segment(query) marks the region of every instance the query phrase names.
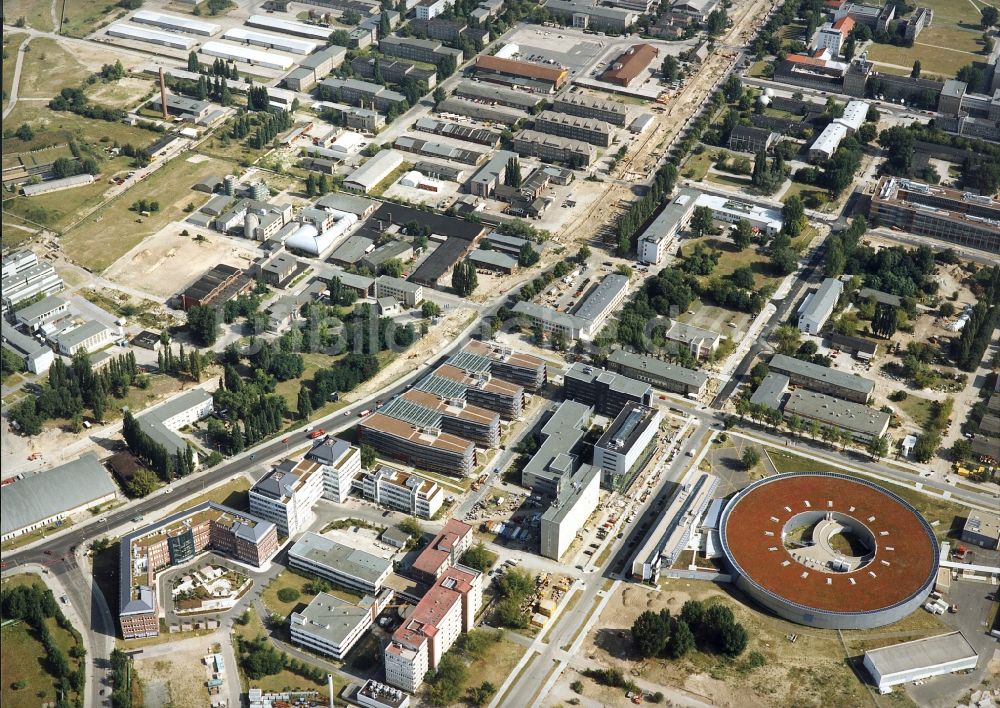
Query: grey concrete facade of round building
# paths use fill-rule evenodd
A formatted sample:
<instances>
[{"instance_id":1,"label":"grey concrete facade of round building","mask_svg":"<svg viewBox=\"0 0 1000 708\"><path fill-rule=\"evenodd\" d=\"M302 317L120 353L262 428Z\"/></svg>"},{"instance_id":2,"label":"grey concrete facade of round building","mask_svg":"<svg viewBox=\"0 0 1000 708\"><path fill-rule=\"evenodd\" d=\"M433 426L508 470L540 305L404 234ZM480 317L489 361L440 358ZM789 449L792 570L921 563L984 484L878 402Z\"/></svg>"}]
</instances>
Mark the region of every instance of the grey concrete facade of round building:
<instances>
[{"instance_id":1,"label":"grey concrete facade of round building","mask_svg":"<svg viewBox=\"0 0 1000 708\"><path fill-rule=\"evenodd\" d=\"M833 473L791 473L766 477L749 485L735 495L726 505L719 522L720 545L725 563L737 587L758 603L780 617L799 624L823 629L870 629L899 621L920 608L934 587L939 563L939 547L931 527L915 508L899 496L873 483L854 477ZM843 610L809 604L809 592L801 592L794 582L779 588L766 588L757 578L767 575L767 562L777 562L793 571L800 571L803 578L810 574L829 583L816 566L797 565L796 558L786 551L782 558L783 533L759 528L740 527L732 529L733 535L756 534L773 537L761 544L762 553L754 567L744 567L754 554L743 553L742 563L734 556L728 526L733 514L747 497L762 488L790 479L800 480L805 477L838 478L868 487L883 509L890 499L915 518L906 520L911 531L918 526L928 539L910 538L905 545L919 555L921 565L930 569L925 576L921 573L904 583L893 584L892 591L900 597L894 597L883 606ZM878 554L898 558L898 551L909 553L901 543L899 549L888 545L889 533L882 531L882 548L897 554L883 553L878 543L856 573L874 576L890 564L884 559L874 560ZM837 578L837 572L823 570L831 578ZM799 512L785 505L783 509L790 513ZM779 522L777 516L769 516L768 521ZM823 502L833 509L835 501ZM857 523L874 520L874 515ZM871 602L870 595L864 598L870 604L879 604ZM864 584L859 582L856 587L860 591ZM893 544L900 542L896 533ZM856 581L847 579L853 587Z\"/></svg>"}]
</instances>

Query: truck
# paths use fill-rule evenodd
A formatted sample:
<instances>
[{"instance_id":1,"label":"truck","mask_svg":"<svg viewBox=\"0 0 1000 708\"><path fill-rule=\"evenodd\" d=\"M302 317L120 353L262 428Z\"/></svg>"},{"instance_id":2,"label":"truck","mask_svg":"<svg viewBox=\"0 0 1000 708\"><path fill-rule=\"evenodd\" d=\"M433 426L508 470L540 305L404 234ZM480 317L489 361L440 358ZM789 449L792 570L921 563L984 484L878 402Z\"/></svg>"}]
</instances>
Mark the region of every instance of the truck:
<instances>
[{"instance_id":1,"label":"truck","mask_svg":"<svg viewBox=\"0 0 1000 708\"><path fill-rule=\"evenodd\" d=\"M370 409L365 409L358 413L358 417L361 418L365 417L369 415L370 415L371 411Z\"/></svg>"},{"instance_id":2,"label":"truck","mask_svg":"<svg viewBox=\"0 0 1000 708\"><path fill-rule=\"evenodd\" d=\"M311 439L316 439L324 435L326 431L322 428L318 428L309 433L308 436Z\"/></svg>"}]
</instances>

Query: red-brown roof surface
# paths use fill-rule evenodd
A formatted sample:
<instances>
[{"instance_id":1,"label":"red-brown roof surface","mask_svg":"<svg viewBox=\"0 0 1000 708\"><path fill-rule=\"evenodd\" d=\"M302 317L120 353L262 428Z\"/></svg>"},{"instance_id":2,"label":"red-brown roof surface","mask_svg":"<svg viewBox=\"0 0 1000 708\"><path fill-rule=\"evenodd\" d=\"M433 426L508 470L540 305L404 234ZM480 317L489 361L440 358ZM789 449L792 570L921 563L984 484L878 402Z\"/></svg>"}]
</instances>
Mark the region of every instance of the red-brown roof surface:
<instances>
[{"instance_id":1,"label":"red-brown roof surface","mask_svg":"<svg viewBox=\"0 0 1000 708\"><path fill-rule=\"evenodd\" d=\"M449 519L441 531L427 547L419 555L412 565L412 569L436 576L440 568L450 556L452 551L458 544L461 539L472 533L472 527L455 519Z\"/></svg>"},{"instance_id":2,"label":"red-brown roof surface","mask_svg":"<svg viewBox=\"0 0 1000 708\"><path fill-rule=\"evenodd\" d=\"M819 474L804 474L775 478L748 491L727 514L724 532L730 555L748 579L777 596L806 607L833 612L859 612L883 609L904 601L920 590L936 570L936 542L920 515L883 490L869 486L859 480ZM870 529L877 547L875 557L867 564L852 572L825 572L802 565L784 548L781 537L782 528L791 517L809 510L816 511L832 510L854 518Z\"/></svg>"},{"instance_id":3,"label":"red-brown roof surface","mask_svg":"<svg viewBox=\"0 0 1000 708\"><path fill-rule=\"evenodd\" d=\"M538 80L551 82L558 87L566 80L567 70L561 67L552 67L511 59L507 59L489 55L475 57L475 68Z\"/></svg>"},{"instance_id":4,"label":"red-brown roof surface","mask_svg":"<svg viewBox=\"0 0 1000 708\"><path fill-rule=\"evenodd\" d=\"M849 16L845 16L832 25L833 29L839 30L844 38L845 38L851 33L855 26L855 20Z\"/></svg>"},{"instance_id":5,"label":"red-brown roof surface","mask_svg":"<svg viewBox=\"0 0 1000 708\"><path fill-rule=\"evenodd\" d=\"M602 78L606 81L626 86L642 72L658 54L658 50L650 44L635 44L613 62Z\"/></svg>"}]
</instances>

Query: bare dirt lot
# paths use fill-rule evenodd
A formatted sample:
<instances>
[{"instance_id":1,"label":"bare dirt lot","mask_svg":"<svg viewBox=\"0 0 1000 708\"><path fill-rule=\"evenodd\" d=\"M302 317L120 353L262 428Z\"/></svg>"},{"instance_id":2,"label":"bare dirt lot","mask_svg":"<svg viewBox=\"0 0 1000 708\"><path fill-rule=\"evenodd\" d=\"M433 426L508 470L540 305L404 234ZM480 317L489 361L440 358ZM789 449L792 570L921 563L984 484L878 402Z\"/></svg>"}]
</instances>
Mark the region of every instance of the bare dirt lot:
<instances>
[{"instance_id":1,"label":"bare dirt lot","mask_svg":"<svg viewBox=\"0 0 1000 708\"><path fill-rule=\"evenodd\" d=\"M621 668L626 675L665 686L674 686L719 706L836 706L871 704L869 690L857 677L854 666L860 651L854 649L854 644L877 639L878 646L930 635L941 631L942 625L936 617L921 611L899 623L871 632L844 632L843 642L837 632L814 629L793 624L759 612L744 604L741 596L729 594L718 586L686 580L662 581L660 590L636 585L623 585L610 600L594 630L587 638L580 656L593 657L593 663ZM742 657L731 659L695 652L680 661L651 660L639 661L632 647L629 629L637 616L647 609L655 611L665 608L677 614L687 599L698 599L708 604L725 603L751 635L749 644ZM602 689L585 679L585 695L598 698ZM762 666L752 667L748 660L752 652L758 652L765 658ZM794 644L787 637L792 634L797 635Z\"/></svg>"},{"instance_id":2,"label":"bare dirt lot","mask_svg":"<svg viewBox=\"0 0 1000 708\"><path fill-rule=\"evenodd\" d=\"M220 263L246 268L252 256L251 248L241 248L231 240L212 231L199 229L180 222L169 224L152 236L146 239L112 265L105 274L108 279L165 298L177 293L208 269ZM183 230L190 232L188 236L180 235ZM205 240L194 240L199 234Z\"/></svg>"},{"instance_id":3,"label":"bare dirt lot","mask_svg":"<svg viewBox=\"0 0 1000 708\"><path fill-rule=\"evenodd\" d=\"M209 650L208 644L204 641L205 646L196 643L186 642L179 644L166 655L147 658L137 657L134 663L135 671L143 684L144 700L146 706L188 706L207 705L208 695L205 687L206 673L202 658Z\"/></svg>"}]
</instances>

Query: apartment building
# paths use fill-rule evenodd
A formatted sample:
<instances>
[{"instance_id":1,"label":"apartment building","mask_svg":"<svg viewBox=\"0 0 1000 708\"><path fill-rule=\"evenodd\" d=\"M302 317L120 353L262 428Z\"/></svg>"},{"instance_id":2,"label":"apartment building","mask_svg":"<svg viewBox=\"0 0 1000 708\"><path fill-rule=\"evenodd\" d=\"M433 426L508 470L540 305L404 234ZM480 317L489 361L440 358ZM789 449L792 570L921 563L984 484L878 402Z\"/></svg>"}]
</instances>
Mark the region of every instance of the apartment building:
<instances>
[{"instance_id":1,"label":"apartment building","mask_svg":"<svg viewBox=\"0 0 1000 708\"><path fill-rule=\"evenodd\" d=\"M650 384L661 390L694 398L700 397L705 391L708 379L707 373L672 364L649 355L638 354L615 348L609 353L606 365L610 370L636 380Z\"/></svg>"},{"instance_id":2,"label":"apartment building","mask_svg":"<svg viewBox=\"0 0 1000 708\"><path fill-rule=\"evenodd\" d=\"M421 285L390 276L382 275L375 279L375 298L391 297L405 304L409 309L421 304L424 299L424 291Z\"/></svg>"},{"instance_id":3,"label":"apartment building","mask_svg":"<svg viewBox=\"0 0 1000 708\"><path fill-rule=\"evenodd\" d=\"M357 642L372 625L375 619L394 597L394 590L384 587L376 596L366 595L359 602L355 603L324 592L319 593L301 612L293 612L289 617L289 630L292 643L332 657L341 662Z\"/></svg>"},{"instance_id":4,"label":"apartment building","mask_svg":"<svg viewBox=\"0 0 1000 708\"><path fill-rule=\"evenodd\" d=\"M895 228L931 237L939 240L1000 254L1000 202L989 197L892 177L881 177L872 195L869 216L873 222L885 227Z\"/></svg>"},{"instance_id":5,"label":"apartment building","mask_svg":"<svg viewBox=\"0 0 1000 708\"><path fill-rule=\"evenodd\" d=\"M207 502L187 510L173 514L121 538L119 561L119 620L124 639L159 635L159 611L156 584L156 573L167 567L186 563L202 552L209 550L229 556L238 562L260 569L278 550L277 527L272 523L212 502Z\"/></svg>"},{"instance_id":6,"label":"apartment building","mask_svg":"<svg viewBox=\"0 0 1000 708\"><path fill-rule=\"evenodd\" d=\"M684 324L675 320L664 336L666 340L679 347L686 348L699 360L706 360L717 350L722 338L720 334L701 328Z\"/></svg>"},{"instance_id":7,"label":"apartment building","mask_svg":"<svg viewBox=\"0 0 1000 708\"><path fill-rule=\"evenodd\" d=\"M611 130L610 125L599 119L582 117L546 110L535 117L535 129L540 132L590 143L602 147L609 147L611 143Z\"/></svg>"},{"instance_id":8,"label":"apartment building","mask_svg":"<svg viewBox=\"0 0 1000 708\"><path fill-rule=\"evenodd\" d=\"M629 479L629 474L640 460L650 443L654 441L658 433L662 416L658 409L635 403L629 403L621 411L594 446L593 465L601 471L603 485L608 488L617 489Z\"/></svg>"},{"instance_id":9,"label":"apartment building","mask_svg":"<svg viewBox=\"0 0 1000 708\"><path fill-rule=\"evenodd\" d=\"M617 126L624 127L627 119L627 108L625 104L579 93L566 93L554 100L552 110L571 115L597 119Z\"/></svg>"},{"instance_id":10,"label":"apartment building","mask_svg":"<svg viewBox=\"0 0 1000 708\"><path fill-rule=\"evenodd\" d=\"M446 570L458 564L463 554L472 547L474 540L472 527L460 521L450 518L439 533L414 561L410 569L412 575L423 582L432 583L439 579Z\"/></svg>"},{"instance_id":11,"label":"apartment building","mask_svg":"<svg viewBox=\"0 0 1000 708\"><path fill-rule=\"evenodd\" d=\"M461 50L451 48L436 40L390 35L379 40L379 49L386 55L434 64L446 57L453 57L457 65L461 65L465 59Z\"/></svg>"},{"instance_id":12,"label":"apartment building","mask_svg":"<svg viewBox=\"0 0 1000 708\"><path fill-rule=\"evenodd\" d=\"M431 519L438 512L444 501L444 493L440 486L429 480L386 466L379 466L375 471L364 474L362 485L364 497L380 505L390 507L421 518Z\"/></svg>"},{"instance_id":13,"label":"apartment building","mask_svg":"<svg viewBox=\"0 0 1000 708\"><path fill-rule=\"evenodd\" d=\"M297 461L286 459L267 473L250 488L249 495L250 509L252 513L275 524L282 536L289 537L308 526L314 519L313 506L324 495L323 470L319 463L306 459Z\"/></svg>"},{"instance_id":14,"label":"apartment building","mask_svg":"<svg viewBox=\"0 0 1000 708\"><path fill-rule=\"evenodd\" d=\"M604 369L577 362L564 375L564 391L566 398L583 403L594 408L598 414L606 416L617 416L628 403L637 403L648 406L652 399L652 389L650 385Z\"/></svg>"},{"instance_id":15,"label":"apartment building","mask_svg":"<svg viewBox=\"0 0 1000 708\"><path fill-rule=\"evenodd\" d=\"M792 385L801 386L807 389L857 403L866 404L874 393L874 382L853 374L822 366L781 354L776 354L768 364L770 372L786 375Z\"/></svg>"},{"instance_id":16,"label":"apartment building","mask_svg":"<svg viewBox=\"0 0 1000 708\"><path fill-rule=\"evenodd\" d=\"M463 632L470 631L474 626L475 616L482 604L483 576L477 571L463 566L451 567L438 579L396 631L383 652L387 683L412 693L417 691L428 671L436 669L441 658Z\"/></svg>"},{"instance_id":17,"label":"apartment building","mask_svg":"<svg viewBox=\"0 0 1000 708\"><path fill-rule=\"evenodd\" d=\"M513 139L513 148L519 155L535 157L545 161L565 163L575 168L581 168L589 166L594 156L594 149L589 143L579 140L552 135L534 130L526 129L517 133Z\"/></svg>"},{"instance_id":18,"label":"apartment building","mask_svg":"<svg viewBox=\"0 0 1000 708\"><path fill-rule=\"evenodd\" d=\"M358 425L358 435L361 443L370 445L381 454L419 468L450 475L465 476L471 474L475 466L475 443L445 432L440 427L428 427L391 417L379 411L363 419Z\"/></svg>"},{"instance_id":19,"label":"apartment building","mask_svg":"<svg viewBox=\"0 0 1000 708\"><path fill-rule=\"evenodd\" d=\"M392 561L336 542L312 532L306 532L288 550L288 559L289 567L322 577L334 584L362 594L376 595L381 591L383 583L392 571Z\"/></svg>"},{"instance_id":20,"label":"apartment building","mask_svg":"<svg viewBox=\"0 0 1000 708\"><path fill-rule=\"evenodd\" d=\"M417 20L429 20L442 14L452 3L445 0L419 0L416 5L415 10Z\"/></svg>"},{"instance_id":21,"label":"apartment building","mask_svg":"<svg viewBox=\"0 0 1000 708\"><path fill-rule=\"evenodd\" d=\"M581 461L579 457L583 439L589 429L590 420L594 413L593 406L567 399L560 404L543 426L539 434L540 442L537 450L522 470L522 485L551 499L557 498L565 487L570 486L570 480L579 468Z\"/></svg>"}]
</instances>

